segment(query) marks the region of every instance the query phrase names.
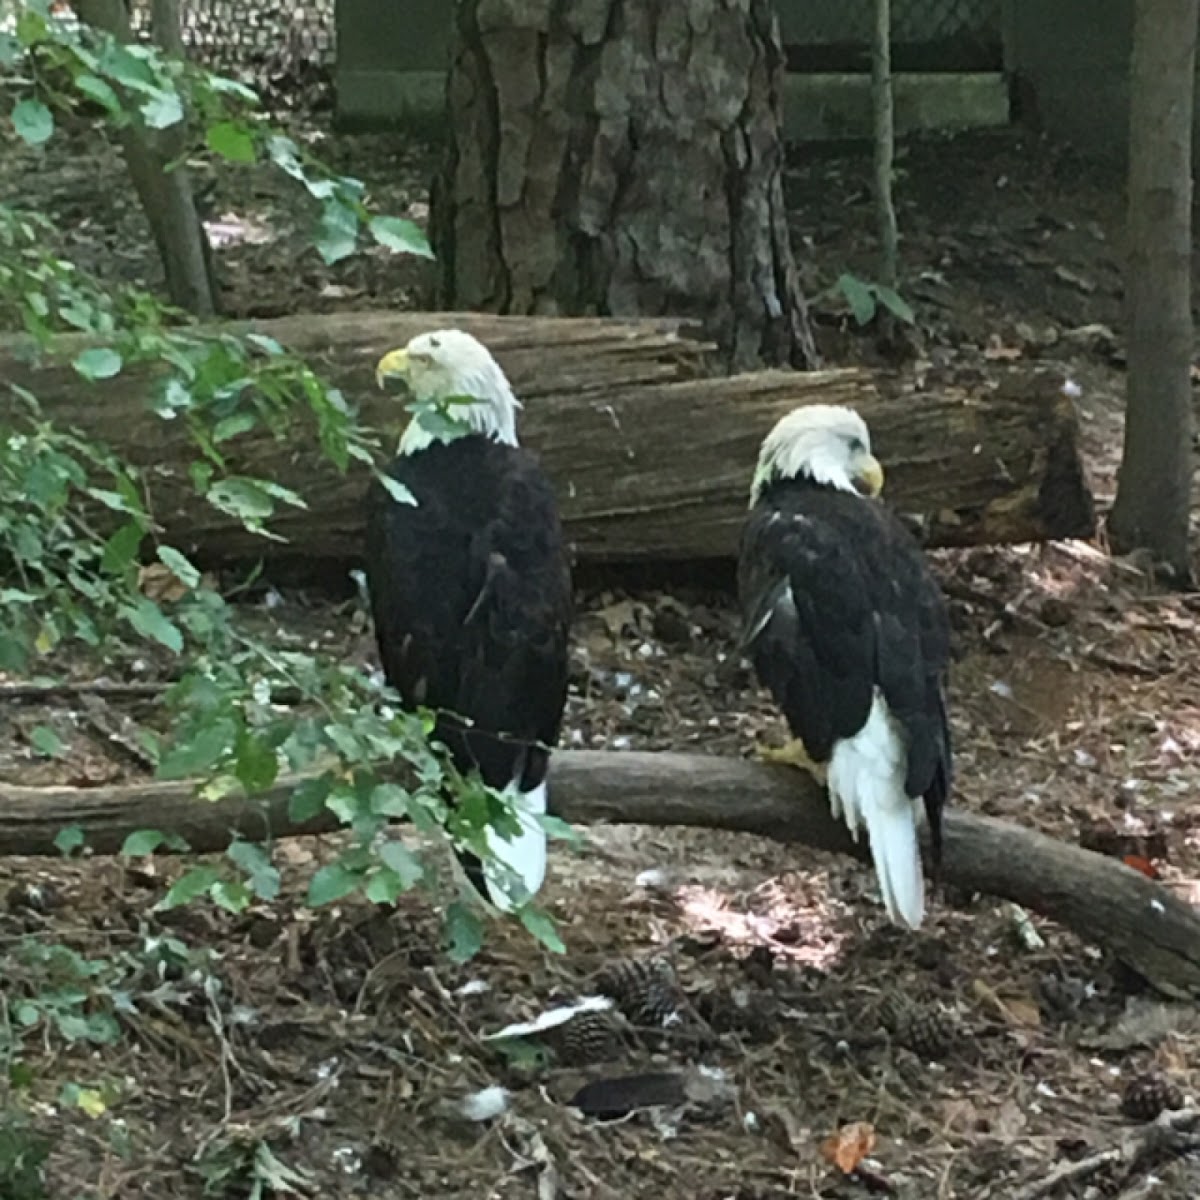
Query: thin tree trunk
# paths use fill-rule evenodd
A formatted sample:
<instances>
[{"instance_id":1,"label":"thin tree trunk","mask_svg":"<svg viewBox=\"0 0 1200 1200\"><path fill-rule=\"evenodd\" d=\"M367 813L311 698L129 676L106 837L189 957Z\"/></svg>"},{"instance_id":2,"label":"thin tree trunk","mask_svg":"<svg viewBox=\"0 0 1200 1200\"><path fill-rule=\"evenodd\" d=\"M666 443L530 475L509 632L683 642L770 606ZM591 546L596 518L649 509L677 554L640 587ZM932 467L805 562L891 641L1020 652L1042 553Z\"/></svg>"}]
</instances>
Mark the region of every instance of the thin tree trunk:
<instances>
[{"instance_id":1,"label":"thin tree trunk","mask_svg":"<svg viewBox=\"0 0 1200 1200\"><path fill-rule=\"evenodd\" d=\"M880 284L893 289L897 286L898 268L898 231L892 193L894 153L894 112L890 49L891 27L890 0L875 0L875 19L872 50L872 90L874 121L874 177L876 206L880 245Z\"/></svg>"},{"instance_id":2,"label":"thin tree trunk","mask_svg":"<svg viewBox=\"0 0 1200 1200\"><path fill-rule=\"evenodd\" d=\"M155 133L136 120L117 132L129 173L151 230L163 266L168 296L173 303L204 319L218 314L217 298L207 237L197 212L189 173L184 163L166 169L186 148L185 124ZM125 42L134 40L129 15L122 0L73 0L79 19ZM182 52L177 0L153 0L154 38L168 54Z\"/></svg>"},{"instance_id":3,"label":"thin tree trunk","mask_svg":"<svg viewBox=\"0 0 1200 1200\"><path fill-rule=\"evenodd\" d=\"M1181 586L1190 582L1188 530L1192 468L1192 398L1190 378L1194 333L1191 311L1191 158L1195 57L1200 0L1137 0L1132 61L1126 298L1128 330L1128 388L1125 436L1117 495L1108 525L1112 545L1119 553L1145 548Z\"/></svg>"},{"instance_id":4,"label":"thin tree trunk","mask_svg":"<svg viewBox=\"0 0 1200 1200\"><path fill-rule=\"evenodd\" d=\"M443 269L443 303L448 307L516 314L648 316L674 314L702 319L734 370L758 364L815 366L816 354L789 240L782 180L781 94L785 63L772 0L482 0L463 0L458 7L457 37L448 84L450 148L433 196L432 238Z\"/></svg>"}]
</instances>

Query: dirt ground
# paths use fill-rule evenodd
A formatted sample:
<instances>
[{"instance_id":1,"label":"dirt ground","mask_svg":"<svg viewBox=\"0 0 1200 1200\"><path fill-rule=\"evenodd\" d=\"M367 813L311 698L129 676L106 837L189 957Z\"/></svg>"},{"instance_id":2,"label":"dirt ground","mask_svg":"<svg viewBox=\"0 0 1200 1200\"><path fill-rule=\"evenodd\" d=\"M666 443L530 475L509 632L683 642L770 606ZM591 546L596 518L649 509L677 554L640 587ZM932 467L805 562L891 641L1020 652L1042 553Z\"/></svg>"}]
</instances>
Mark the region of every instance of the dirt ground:
<instances>
[{"instance_id":1,"label":"dirt ground","mask_svg":"<svg viewBox=\"0 0 1200 1200\"><path fill-rule=\"evenodd\" d=\"M1200 1020L1191 1008L1162 1002L1072 934L986 897L942 896L917 936L887 926L869 870L830 856L740 836L683 830L595 828L556 858L544 898L568 945L564 957L545 953L521 931L498 925L475 960L456 967L440 953L438 916L418 897L386 913L356 902L310 911L303 888L331 839L279 845L286 882L280 900L235 917L207 906L150 912L182 864L11 860L0 930L10 1020L24 998L51 995L20 1044L2 1034L16 1106L49 1141L47 1194L54 1197L655 1197L659 1200L766 1200L887 1194L911 1199L1200 1195L1200 1160L1153 1153L1129 1169L1099 1166L1041 1192L1033 1186L1138 1130L1120 1104L1129 1082L1149 1071L1193 1098L1200 1092ZM1170 595L1096 543L936 554L957 639L951 692L960 806L1140 859L1184 898L1200 903L1200 660L1197 595ZM1111 497L1120 433L1120 181L1039 140L1012 132L920 141L904 147L898 191L906 276L927 337L921 357L895 368L896 387L923 373L929 386L1054 361L1076 380L1092 483L1103 506ZM731 596L681 587L668 592L595 591L580 597L565 745L745 755L781 730L736 651ZM284 182L253 172L216 178L209 210L230 312L255 315L422 304L421 269L372 252L327 269L304 241L306 219ZM102 786L144 775L131 729L156 721L156 698L17 697L9 691L0 728L0 780ZM70 253L109 277L153 284L157 273L115 157L73 138L37 155L13 149L0 198L39 205L66 225ZM789 174L796 243L827 355L835 362L877 361L870 339L853 333L824 292L843 269L871 276L873 225L863 151L796 151ZM664 1028L637 1016L604 1061L527 1062L482 1037L596 987L596 974L626 959L667 961L678 982L678 1018ZM333 137L311 134L336 163L364 178L383 209L424 219L431 149L397 137ZM349 605L290 591L253 607L282 643L321 640L330 654L368 663L372 650ZM568 1103L584 1083L639 1072L678 1072L688 1084L656 1106L604 1121ZM507 1114L479 1123L461 1116L463 1097L493 1085L509 1089ZM111 1045L93 1046L63 1017L112 1010L121 1034ZM845 1176L828 1158L836 1133L875 1141L857 1173ZM59 762L38 756L31 731L48 723L70 747ZM155 664L111 663L109 675L154 682Z\"/></svg>"}]
</instances>

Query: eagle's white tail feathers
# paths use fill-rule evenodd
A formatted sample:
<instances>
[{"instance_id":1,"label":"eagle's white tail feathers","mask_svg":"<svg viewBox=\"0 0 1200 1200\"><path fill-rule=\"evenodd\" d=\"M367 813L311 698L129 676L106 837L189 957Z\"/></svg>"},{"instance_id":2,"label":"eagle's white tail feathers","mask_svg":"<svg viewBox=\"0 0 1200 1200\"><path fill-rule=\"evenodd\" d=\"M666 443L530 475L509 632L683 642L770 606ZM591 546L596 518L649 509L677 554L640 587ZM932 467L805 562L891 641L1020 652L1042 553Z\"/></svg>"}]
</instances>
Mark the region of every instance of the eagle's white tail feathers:
<instances>
[{"instance_id":1,"label":"eagle's white tail feathers","mask_svg":"<svg viewBox=\"0 0 1200 1200\"><path fill-rule=\"evenodd\" d=\"M491 854L517 875L530 897L537 893L543 883L547 866L547 836L542 826L534 819L535 815L544 815L547 807L546 780L528 792L519 792L513 785L508 792L522 828L510 840L490 829L485 833ZM505 890L503 877L498 877L489 863L484 863L484 875L490 900L502 912L512 912L517 906Z\"/></svg>"},{"instance_id":2,"label":"eagle's white tail feathers","mask_svg":"<svg viewBox=\"0 0 1200 1200\"><path fill-rule=\"evenodd\" d=\"M917 805L905 792L906 747L903 733L891 715L881 694L877 691L866 723L855 736L836 743L828 768L828 788L833 814L844 820L856 842L865 826L883 899L890 918L914 928L922 924L925 908L924 880L917 832L919 819Z\"/></svg>"}]
</instances>

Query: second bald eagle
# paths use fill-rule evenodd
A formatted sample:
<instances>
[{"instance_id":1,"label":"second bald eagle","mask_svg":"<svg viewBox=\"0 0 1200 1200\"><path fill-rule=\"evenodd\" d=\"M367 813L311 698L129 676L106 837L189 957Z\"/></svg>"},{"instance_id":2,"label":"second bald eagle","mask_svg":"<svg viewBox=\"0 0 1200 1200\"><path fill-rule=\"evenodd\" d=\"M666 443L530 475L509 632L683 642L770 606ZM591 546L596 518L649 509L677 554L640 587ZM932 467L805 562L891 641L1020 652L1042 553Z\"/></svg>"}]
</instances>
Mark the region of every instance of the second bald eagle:
<instances>
[{"instance_id":1,"label":"second bald eagle","mask_svg":"<svg viewBox=\"0 0 1200 1200\"><path fill-rule=\"evenodd\" d=\"M782 752L767 752L764 757L804 766L827 786L832 810L846 822L855 838L865 826L885 906L891 918L916 928L925 916L924 884L918 839L919 807L924 806L936 862L941 850L941 813L951 785L951 748L943 685L949 657L948 626L942 597L916 542L877 498L884 478L863 419L851 409L813 404L783 417L763 442L752 484L751 510L742 534L738 572L745 645L760 680L781 708L795 740Z\"/></svg>"}]
</instances>

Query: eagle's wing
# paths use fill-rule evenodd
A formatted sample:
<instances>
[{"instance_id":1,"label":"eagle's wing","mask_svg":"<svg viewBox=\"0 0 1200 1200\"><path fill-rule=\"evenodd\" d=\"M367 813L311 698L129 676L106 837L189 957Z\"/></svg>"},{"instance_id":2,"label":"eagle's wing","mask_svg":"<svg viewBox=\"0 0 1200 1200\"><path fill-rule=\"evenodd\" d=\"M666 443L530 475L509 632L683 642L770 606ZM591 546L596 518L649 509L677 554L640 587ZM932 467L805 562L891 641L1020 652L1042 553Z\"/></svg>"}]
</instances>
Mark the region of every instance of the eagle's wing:
<instances>
[{"instance_id":1,"label":"eagle's wing","mask_svg":"<svg viewBox=\"0 0 1200 1200\"><path fill-rule=\"evenodd\" d=\"M459 651L462 617L469 603L473 581L469 572L469 534L461 528L440 490L422 488L419 505L399 504L379 482L373 480L368 493L364 556L374 628L385 678L400 694L406 706L453 707L458 698ZM399 459L388 472L400 482L412 487L411 464Z\"/></svg>"},{"instance_id":2,"label":"eagle's wing","mask_svg":"<svg viewBox=\"0 0 1200 1200\"><path fill-rule=\"evenodd\" d=\"M480 582L463 625L463 652L459 685L462 708L484 729L501 730L525 741L551 745L557 740L567 693L568 641L572 610L571 581L555 498L548 482L532 459L520 452L498 490L496 511L471 539L472 577Z\"/></svg>"},{"instance_id":3,"label":"eagle's wing","mask_svg":"<svg viewBox=\"0 0 1200 1200\"><path fill-rule=\"evenodd\" d=\"M835 741L855 734L867 720L875 683L876 631L869 590L859 556L834 525L818 517L764 507L751 515L744 529L739 564L739 588L743 609L746 647L761 682L768 688L813 761L827 761Z\"/></svg>"}]
</instances>

